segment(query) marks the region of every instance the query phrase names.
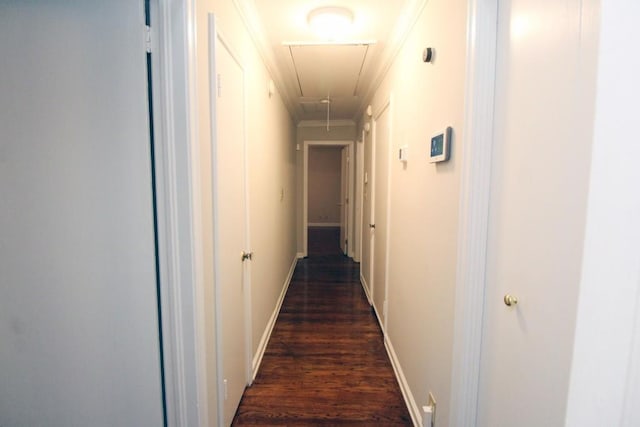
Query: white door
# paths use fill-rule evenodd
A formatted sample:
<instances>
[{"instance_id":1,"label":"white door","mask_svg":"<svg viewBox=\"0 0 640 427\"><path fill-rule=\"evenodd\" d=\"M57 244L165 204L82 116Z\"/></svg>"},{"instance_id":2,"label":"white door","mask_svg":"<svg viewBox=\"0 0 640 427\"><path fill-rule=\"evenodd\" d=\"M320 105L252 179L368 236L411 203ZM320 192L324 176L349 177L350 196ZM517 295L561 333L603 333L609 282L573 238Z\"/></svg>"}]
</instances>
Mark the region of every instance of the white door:
<instances>
[{"instance_id":1,"label":"white door","mask_svg":"<svg viewBox=\"0 0 640 427\"><path fill-rule=\"evenodd\" d=\"M362 193L361 191L362 205L361 242L361 280L364 285L371 303L372 303L373 290L372 285L373 239L371 226L373 222L374 198L373 174L374 164L374 148L372 132L367 132L363 143L362 156L357 157L362 160Z\"/></svg>"},{"instance_id":2,"label":"white door","mask_svg":"<svg viewBox=\"0 0 640 427\"><path fill-rule=\"evenodd\" d=\"M391 116L388 103L384 108L375 118L373 129L374 148L373 191L373 209L371 233L372 238L371 249L372 261L373 303L383 329L386 328L386 293L387 275L388 209L389 147L390 123Z\"/></svg>"},{"instance_id":3,"label":"white door","mask_svg":"<svg viewBox=\"0 0 640 427\"><path fill-rule=\"evenodd\" d=\"M243 251L246 247L245 135L244 120L244 71L241 64L215 30L215 17L210 15L210 37L211 57L216 59L210 64L212 102L212 133L215 137L212 147L214 218L214 263L218 318L218 357L220 397L223 401L220 417L225 425L230 425L247 383L247 370L243 270Z\"/></svg>"},{"instance_id":4,"label":"white door","mask_svg":"<svg viewBox=\"0 0 640 427\"><path fill-rule=\"evenodd\" d=\"M3 2L0 6L0 134L0 425L95 426L163 426L163 413L155 264L149 121L144 33L143 1L80 1L35 0Z\"/></svg>"},{"instance_id":5,"label":"white door","mask_svg":"<svg viewBox=\"0 0 640 427\"><path fill-rule=\"evenodd\" d=\"M564 425L584 228L590 143L579 135L581 124L574 114L580 107L576 90L582 71L579 67L580 25L580 0L506 0L500 2L498 34L495 123L495 144L493 153L485 315L479 400L479 426L508 426L531 427ZM519 300L508 307L504 299L507 294Z\"/></svg>"},{"instance_id":6,"label":"white door","mask_svg":"<svg viewBox=\"0 0 640 427\"><path fill-rule=\"evenodd\" d=\"M348 153L348 145L341 148L341 165L340 188L340 245L342 252L346 255L348 255L348 246L351 242L348 242L348 221L349 201L348 197L349 189L349 183L348 164L349 160Z\"/></svg>"}]
</instances>

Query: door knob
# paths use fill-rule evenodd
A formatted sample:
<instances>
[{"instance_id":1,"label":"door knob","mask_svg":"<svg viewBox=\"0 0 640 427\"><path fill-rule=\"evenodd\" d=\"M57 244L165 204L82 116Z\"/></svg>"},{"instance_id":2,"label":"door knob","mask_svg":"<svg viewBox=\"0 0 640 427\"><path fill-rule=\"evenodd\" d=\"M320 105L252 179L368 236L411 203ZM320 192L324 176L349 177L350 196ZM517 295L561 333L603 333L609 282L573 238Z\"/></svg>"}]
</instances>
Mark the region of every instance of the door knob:
<instances>
[{"instance_id":1,"label":"door knob","mask_svg":"<svg viewBox=\"0 0 640 427\"><path fill-rule=\"evenodd\" d=\"M506 294L504 297L504 301L505 305L510 306L516 305L518 302L518 298L509 294Z\"/></svg>"},{"instance_id":2,"label":"door knob","mask_svg":"<svg viewBox=\"0 0 640 427\"><path fill-rule=\"evenodd\" d=\"M373 229L375 229L375 224L369 224L369 227Z\"/></svg>"}]
</instances>

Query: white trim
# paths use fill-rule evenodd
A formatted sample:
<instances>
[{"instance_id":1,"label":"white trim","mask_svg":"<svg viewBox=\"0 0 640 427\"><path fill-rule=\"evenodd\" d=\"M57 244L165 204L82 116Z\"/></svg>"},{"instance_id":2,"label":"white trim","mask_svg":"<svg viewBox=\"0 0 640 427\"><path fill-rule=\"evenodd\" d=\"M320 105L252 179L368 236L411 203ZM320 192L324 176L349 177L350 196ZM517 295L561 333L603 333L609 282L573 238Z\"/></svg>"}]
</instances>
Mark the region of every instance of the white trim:
<instances>
[{"instance_id":1,"label":"white trim","mask_svg":"<svg viewBox=\"0 0 640 427\"><path fill-rule=\"evenodd\" d=\"M381 321L381 316L372 298L372 302L371 306L374 312L376 319L381 330L384 338L386 339L387 333L386 335L386 330L384 325ZM372 292L372 296L373 298L373 294Z\"/></svg>"},{"instance_id":2,"label":"white trim","mask_svg":"<svg viewBox=\"0 0 640 427\"><path fill-rule=\"evenodd\" d=\"M297 88L290 82L285 81L279 69L272 47L266 37L258 14L252 1L248 0L232 0L260 55L280 92L289 111L295 121L303 115L302 107L296 102L296 98ZM371 82L363 91L362 102L354 117L356 121L367 106L385 77L408 36L418 20L428 0L408 0L402 10L389 40L385 42L385 47L381 55L379 65L373 72ZM338 125L332 122L334 126Z\"/></svg>"},{"instance_id":3,"label":"white trim","mask_svg":"<svg viewBox=\"0 0 640 427\"><path fill-rule=\"evenodd\" d=\"M283 46L290 47L320 46L365 46L374 45L378 43L378 41L374 39L352 39L350 40L337 40L331 41L319 40L297 41L284 41L280 44Z\"/></svg>"},{"instance_id":4,"label":"white trim","mask_svg":"<svg viewBox=\"0 0 640 427\"><path fill-rule=\"evenodd\" d=\"M195 23L195 0L177 3L165 0L158 0L151 3L154 19L152 26L157 44L157 55L152 55L154 76L154 107L156 119L156 145L160 267L163 340L167 414L169 425L208 425L206 370L206 346L204 332L202 299L200 293L202 286L202 265L199 256L201 247L199 209L197 154L196 92Z\"/></svg>"},{"instance_id":5,"label":"white trim","mask_svg":"<svg viewBox=\"0 0 640 427\"><path fill-rule=\"evenodd\" d=\"M640 410L637 404L640 400L640 283L637 283L637 292L635 304L633 311L634 312L635 320L631 329L629 349L630 354L625 374L627 379L625 386L624 400L622 408L622 426L627 427L637 426L640 419Z\"/></svg>"},{"instance_id":6,"label":"white trim","mask_svg":"<svg viewBox=\"0 0 640 427\"><path fill-rule=\"evenodd\" d=\"M244 168L244 179L245 219L245 252L252 253L250 221L249 164L248 118L249 112L247 75L243 63L237 58L235 58L243 72L242 79L243 101L243 116L242 120L243 134ZM252 318L252 262L243 262L244 317L245 349L245 367L246 381L247 385L252 385L254 377L252 374L252 355L253 341Z\"/></svg>"},{"instance_id":7,"label":"white trim","mask_svg":"<svg viewBox=\"0 0 640 427\"><path fill-rule=\"evenodd\" d=\"M307 223L308 227L325 228L329 228L340 227L341 224L339 223Z\"/></svg>"},{"instance_id":8,"label":"white trim","mask_svg":"<svg viewBox=\"0 0 640 427\"><path fill-rule=\"evenodd\" d=\"M468 7L465 111L463 137L460 150L463 160L461 171L460 206L458 228L454 337L452 368L450 426L462 427L476 425L483 319L483 308L485 289L486 248L487 242L493 136L494 98L498 0L471 0Z\"/></svg>"},{"instance_id":9,"label":"white trim","mask_svg":"<svg viewBox=\"0 0 640 427\"><path fill-rule=\"evenodd\" d=\"M225 389L223 381L224 376L223 365L222 324L220 279L219 256L220 252L219 225L219 209L216 172L217 150L217 86L218 82L217 77L216 60L219 34L217 30L215 13L208 13L208 60L209 68L208 73L209 87L210 126L211 164L212 172L211 176L212 186L212 217L213 225L212 229L213 251L213 265L214 301L207 301L207 303L213 303L215 323L216 384L217 396L217 425L224 425L224 403Z\"/></svg>"},{"instance_id":10,"label":"white trim","mask_svg":"<svg viewBox=\"0 0 640 427\"><path fill-rule=\"evenodd\" d=\"M258 346L256 353L253 358L252 365L252 381L255 380L274 327L281 309L281 307L292 279L297 263L299 257L295 257L292 262L291 266L276 304L271 316L267 324Z\"/></svg>"},{"instance_id":11,"label":"white trim","mask_svg":"<svg viewBox=\"0 0 640 427\"><path fill-rule=\"evenodd\" d=\"M362 115L387 75L396 57L399 53L411 31L420 18L422 12L428 1L429 0L408 0L405 5L397 21L389 40L385 42L385 48L381 55L381 59L370 83L363 92L362 100L355 116L356 119Z\"/></svg>"},{"instance_id":12,"label":"white trim","mask_svg":"<svg viewBox=\"0 0 640 427\"><path fill-rule=\"evenodd\" d=\"M406 405L411 417L414 426L422 426L422 417L415 400L405 376L392 344L388 337L385 334L384 339L384 344L400 388Z\"/></svg>"},{"instance_id":13,"label":"white trim","mask_svg":"<svg viewBox=\"0 0 640 427\"><path fill-rule=\"evenodd\" d=\"M374 305L373 304L373 301L370 294L366 280L362 274L361 272L360 275L360 281L361 285L363 288L368 301L370 306Z\"/></svg>"},{"instance_id":14,"label":"white trim","mask_svg":"<svg viewBox=\"0 0 640 427\"><path fill-rule=\"evenodd\" d=\"M385 201L386 217L385 229L387 238L385 247L384 262L385 264L384 279L383 320L381 326L386 337L386 330L388 311L384 309L384 305L387 304L388 296L389 259L390 213L391 183L391 162L393 127L393 94L391 93L387 101L375 110L372 119L372 142L372 165L371 169L372 173L371 207L372 211L370 216L372 224L376 224L377 220L375 217L376 197L377 185L379 181L378 172L376 171L377 151L378 144L377 137L377 123L381 115L388 110L389 118L389 126L387 138L387 174L386 178L387 192L387 200ZM371 289L371 295L374 296L376 287L375 278L375 258L376 232L374 228L372 241L370 245L370 254L371 258L370 267L370 276L373 286ZM373 303L374 310L378 313L374 300Z\"/></svg>"},{"instance_id":15,"label":"white trim","mask_svg":"<svg viewBox=\"0 0 640 427\"><path fill-rule=\"evenodd\" d=\"M348 140L338 140L334 141L318 140L305 140L303 143L303 190L302 223L303 257L308 256L308 166L309 146L325 146L348 147L349 152L349 156L352 160L354 151L354 141ZM347 238L351 243L353 240L353 203L350 203L348 208L347 229ZM349 192L348 197L351 202L353 200L354 180L354 168L348 167Z\"/></svg>"},{"instance_id":16,"label":"white trim","mask_svg":"<svg viewBox=\"0 0 640 427\"><path fill-rule=\"evenodd\" d=\"M375 311L375 287L374 271L375 259L375 239L374 234L370 225L375 224L376 176L376 122L373 114L370 121L371 125L371 158L369 182L370 190L370 204L369 223L366 230L369 240L369 279L370 277L369 289L371 298L371 302Z\"/></svg>"},{"instance_id":17,"label":"white trim","mask_svg":"<svg viewBox=\"0 0 640 427\"><path fill-rule=\"evenodd\" d=\"M354 196L355 198L355 216L354 239L354 244L355 248L353 260L360 263L362 255L362 233L364 214L364 161L365 157L364 152L366 133L363 128L361 132L361 138L355 145L355 169L356 179Z\"/></svg>"},{"instance_id":18,"label":"white trim","mask_svg":"<svg viewBox=\"0 0 640 427\"><path fill-rule=\"evenodd\" d=\"M296 258L299 259L303 259L305 256L302 252L298 252L296 255Z\"/></svg>"},{"instance_id":19,"label":"white trim","mask_svg":"<svg viewBox=\"0 0 640 427\"><path fill-rule=\"evenodd\" d=\"M388 297L390 262L390 247L391 225L391 200L392 178L393 127L394 118L393 114L394 112L393 93L390 93L388 103L387 101L389 112L389 123L387 147L387 183L386 218L385 230L386 230L385 254L384 295L383 309L384 313L385 332L387 328L389 314L388 309ZM385 110L383 109L380 114Z\"/></svg>"},{"instance_id":20,"label":"white trim","mask_svg":"<svg viewBox=\"0 0 640 427\"><path fill-rule=\"evenodd\" d=\"M235 7L257 50L262 59L265 66L275 85L278 89L281 97L292 118L296 121L302 113L302 108L297 102L297 97L290 94L296 94L296 89L293 82L286 81L281 73L274 55L272 47L266 37L258 14L252 1L248 0L231 0Z\"/></svg>"},{"instance_id":21,"label":"white trim","mask_svg":"<svg viewBox=\"0 0 640 427\"><path fill-rule=\"evenodd\" d=\"M326 128L327 124L327 120L303 120L297 123L297 128L313 128L317 127ZM337 120L331 120L329 124L333 127L337 127L356 126L355 121L351 120L345 120L339 119Z\"/></svg>"}]
</instances>

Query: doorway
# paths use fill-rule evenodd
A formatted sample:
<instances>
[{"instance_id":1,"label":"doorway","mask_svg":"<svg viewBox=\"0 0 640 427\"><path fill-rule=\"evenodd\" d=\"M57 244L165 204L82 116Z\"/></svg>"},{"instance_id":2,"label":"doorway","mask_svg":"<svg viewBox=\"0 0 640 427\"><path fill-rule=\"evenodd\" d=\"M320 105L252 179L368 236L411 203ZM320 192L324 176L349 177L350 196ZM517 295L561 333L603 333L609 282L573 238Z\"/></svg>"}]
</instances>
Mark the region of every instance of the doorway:
<instances>
[{"instance_id":1,"label":"doorway","mask_svg":"<svg viewBox=\"0 0 640 427\"><path fill-rule=\"evenodd\" d=\"M354 211L352 202L355 186L355 169L353 163L354 141L305 141L303 157L303 219L302 224L303 254L306 258L309 254L309 228L319 229L332 228L339 231L338 245L342 254L353 257L353 249Z\"/></svg>"}]
</instances>

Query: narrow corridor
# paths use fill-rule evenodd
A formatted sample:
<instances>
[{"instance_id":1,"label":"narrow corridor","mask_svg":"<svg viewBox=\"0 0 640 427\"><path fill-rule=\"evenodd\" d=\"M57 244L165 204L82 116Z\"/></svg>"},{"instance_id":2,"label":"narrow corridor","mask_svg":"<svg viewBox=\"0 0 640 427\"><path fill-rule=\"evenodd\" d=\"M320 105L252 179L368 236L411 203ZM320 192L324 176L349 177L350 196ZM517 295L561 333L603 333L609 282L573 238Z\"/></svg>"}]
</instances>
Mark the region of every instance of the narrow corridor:
<instances>
[{"instance_id":1,"label":"narrow corridor","mask_svg":"<svg viewBox=\"0 0 640 427\"><path fill-rule=\"evenodd\" d=\"M340 253L335 229L312 229L309 233L309 258L299 260L255 382L246 390L232 425L353 425L411 425L411 421L384 346L382 334L359 282L359 265Z\"/></svg>"}]
</instances>

